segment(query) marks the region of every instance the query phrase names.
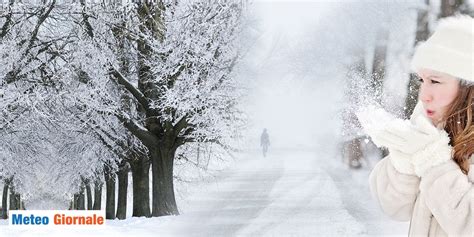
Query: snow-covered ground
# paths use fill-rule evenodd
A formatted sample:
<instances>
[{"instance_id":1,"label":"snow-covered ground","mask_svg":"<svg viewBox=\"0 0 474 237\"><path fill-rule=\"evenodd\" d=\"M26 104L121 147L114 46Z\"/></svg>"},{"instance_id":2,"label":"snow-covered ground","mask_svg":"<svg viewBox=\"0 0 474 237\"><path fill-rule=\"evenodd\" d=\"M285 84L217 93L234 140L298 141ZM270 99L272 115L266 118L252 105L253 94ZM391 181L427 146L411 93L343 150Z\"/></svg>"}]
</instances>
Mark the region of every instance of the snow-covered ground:
<instances>
[{"instance_id":1,"label":"snow-covered ground","mask_svg":"<svg viewBox=\"0 0 474 237\"><path fill-rule=\"evenodd\" d=\"M123 236L390 236L406 236L408 229L408 223L402 223L389 220L381 211L370 195L367 180L370 168L366 166L359 170L349 170L333 155L309 150L305 151L287 150L274 150L266 157L255 151L241 154L235 161L235 165L221 172L212 183L208 181L196 184L181 206L181 215L157 218L130 218L124 221L108 221L105 228L97 230L21 230L11 229L4 220L0 222L0 236L112 236L116 237ZM372 160L370 166L374 165L377 160Z\"/></svg>"}]
</instances>

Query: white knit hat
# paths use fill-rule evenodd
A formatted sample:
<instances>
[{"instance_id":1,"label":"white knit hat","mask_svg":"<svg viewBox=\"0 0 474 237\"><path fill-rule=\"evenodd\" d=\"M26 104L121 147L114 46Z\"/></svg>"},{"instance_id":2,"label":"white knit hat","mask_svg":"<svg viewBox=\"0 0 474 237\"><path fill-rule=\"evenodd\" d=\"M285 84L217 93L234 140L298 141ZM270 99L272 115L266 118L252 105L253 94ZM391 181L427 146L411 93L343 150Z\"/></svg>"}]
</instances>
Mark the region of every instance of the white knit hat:
<instances>
[{"instance_id":1,"label":"white knit hat","mask_svg":"<svg viewBox=\"0 0 474 237\"><path fill-rule=\"evenodd\" d=\"M474 29L473 18L465 14L460 16L450 17L441 19L437 28L433 35L426 41L417 46L411 64L413 70L425 68L449 74L455 77L474 82L474 77L473 73L474 69L473 55L474 43L473 33Z\"/></svg>"}]
</instances>

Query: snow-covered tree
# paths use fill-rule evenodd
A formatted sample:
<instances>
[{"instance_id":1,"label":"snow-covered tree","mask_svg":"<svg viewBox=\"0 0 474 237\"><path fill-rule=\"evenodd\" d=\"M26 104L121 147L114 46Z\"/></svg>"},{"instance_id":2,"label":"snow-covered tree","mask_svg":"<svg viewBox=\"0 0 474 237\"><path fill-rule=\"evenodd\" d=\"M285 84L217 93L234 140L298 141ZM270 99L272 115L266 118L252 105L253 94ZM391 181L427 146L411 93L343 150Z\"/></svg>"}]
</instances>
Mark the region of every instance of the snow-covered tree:
<instances>
[{"instance_id":1,"label":"snow-covered tree","mask_svg":"<svg viewBox=\"0 0 474 237\"><path fill-rule=\"evenodd\" d=\"M246 3L239 1L216 2L202 1L179 2L155 1L124 1L105 4L81 0L67 3L54 1L29 1L23 2L9 1L8 5L3 5L0 21L0 124L1 139L8 142L0 144L1 165L0 176L14 185L16 190L22 194L27 206L37 206L41 200L50 199L64 207L72 198L80 204L78 200L91 181L105 181L107 188L106 208L108 217L115 218L115 206L109 193L113 193L116 172L119 172L119 184L127 175L126 167L130 166L134 182L134 215L141 216L178 214L174 193L173 172L175 161L194 163L195 151L208 153L217 158L233 150L232 141L239 136L245 120L237 105L243 90L235 75L235 69L240 57L238 43ZM151 162L153 178L153 208L150 214L148 192L148 171ZM124 217L123 199L119 198L119 218ZM43 180L41 185L34 185L39 177ZM53 186L58 192L52 192Z\"/></svg>"}]
</instances>

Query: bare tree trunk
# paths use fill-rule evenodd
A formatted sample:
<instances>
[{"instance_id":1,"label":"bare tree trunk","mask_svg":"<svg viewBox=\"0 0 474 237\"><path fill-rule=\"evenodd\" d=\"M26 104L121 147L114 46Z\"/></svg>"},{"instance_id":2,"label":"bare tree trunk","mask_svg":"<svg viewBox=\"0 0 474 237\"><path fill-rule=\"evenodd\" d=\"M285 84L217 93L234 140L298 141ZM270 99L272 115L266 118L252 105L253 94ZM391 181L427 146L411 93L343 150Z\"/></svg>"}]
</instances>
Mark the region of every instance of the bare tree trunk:
<instances>
[{"instance_id":1,"label":"bare tree trunk","mask_svg":"<svg viewBox=\"0 0 474 237\"><path fill-rule=\"evenodd\" d=\"M152 156L153 195L152 210L152 216L156 217L158 216L175 215L179 215L175 199L173 180L173 164L175 152L175 149L164 146L160 146L159 148L151 151L150 152Z\"/></svg>"},{"instance_id":2,"label":"bare tree trunk","mask_svg":"<svg viewBox=\"0 0 474 237\"><path fill-rule=\"evenodd\" d=\"M94 183L94 199L93 210L101 210L101 205L102 189L102 185L103 185L101 181L100 180L96 180Z\"/></svg>"},{"instance_id":3,"label":"bare tree trunk","mask_svg":"<svg viewBox=\"0 0 474 237\"><path fill-rule=\"evenodd\" d=\"M360 135L357 134L356 129L360 128L361 126L353 110L353 103L357 103L360 99L360 95L356 92L354 88L358 88L358 90L365 90L368 88L359 88L361 84L365 84L367 83L354 82L357 80L348 80L346 99L349 105L343 112L343 126L344 140L342 143L342 151L341 151L343 159L349 166L351 168L359 168L363 152L362 152L359 140L360 140ZM365 62L363 57L359 57L358 61L354 62L349 71L355 75L361 80L367 80L368 76L366 69Z\"/></svg>"},{"instance_id":4,"label":"bare tree trunk","mask_svg":"<svg viewBox=\"0 0 474 237\"><path fill-rule=\"evenodd\" d=\"M344 151L344 155L347 156L347 160L348 164L349 167L354 169L361 168L361 163L360 161L363 155L361 147L361 140L360 138L356 138L349 141L345 144Z\"/></svg>"},{"instance_id":5,"label":"bare tree trunk","mask_svg":"<svg viewBox=\"0 0 474 237\"><path fill-rule=\"evenodd\" d=\"M21 198L20 194L16 193L15 192L14 198L15 196L15 203L16 207L15 207L16 209L14 210L22 210L21 205Z\"/></svg>"},{"instance_id":6,"label":"bare tree trunk","mask_svg":"<svg viewBox=\"0 0 474 237\"><path fill-rule=\"evenodd\" d=\"M110 169L111 168L106 167L104 171L105 176L106 190L106 219L114 219L116 218L115 213L115 175Z\"/></svg>"},{"instance_id":7,"label":"bare tree trunk","mask_svg":"<svg viewBox=\"0 0 474 237\"><path fill-rule=\"evenodd\" d=\"M77 210L85 210L85 202L84 187L85 186L81 185L80 190L78 194L77 205Z\"/></svg>"},{"instance_id":8,"label":"bare tree trunk","mask_svg":"<svg viewBox=\"0 0 474 237\"><path fill-rule=\"evenodd\" d=\"M10 193L9 202L9 210L17 210L16 205L16 199L14 195L15 195L11 189Z\"/></svg>"},{"instance_id":9,"label":"bare tree trunk","mask_svg":"<svg viewBox=\"0 0 474 237\"><path fill-rule=\"evenodd\" d=\"M148 159L140 158L130 163L132 175L133 183L133 211L132 216L137 217L145 216L146 217L151 217L150 208L149 183L149 177L150 163Z\"/></svg>"},{"instance_id":10,"label":"bare tree trunk","mask_svg":"<svg viewBox=\"0 0 474 237\"><path fill-rule=\"evenodd\" d=\"M121 220L126 219L127 200L128 180L129 167L127 162L123 162L121 165L120 169L117 174L118 178L118 197L117 210L116 217Z\"/></svg>"},{"instance_id":11,"label":"bare tree trunk","mask_svg":"<svg viewBox=\"0 0 474 237\"><path fill-rule=\"evenodd\" d=\"M73 210L78 210L77 208L78 204L79 194L77 193L76 192L73 196L73 204L72 206Z\"/></svg>"},{"instance_id":12,"label":"bare tree trunk","mask_svg":"<svg viewBox=\"0 0 474 237\"><path fill-rule=\"evenodd\" d=\"M89 180L85 180L84 184L86 189L87 201L87 210L92 210L93 202L92 197L92 193L90 185L90 181Z\"/></svg>"},{"instance_id":13,"label":"bare tree trunk","mask_svg":"<svg viewBox=\"0 0 474 237\"><path fill-rule=\"evenodd\" d=\"M17 194L12 187L10 190L10 209L8 210L20 210L20 200L21 202L20 194Z\"/></svg>"},{"instance_id":14,"label":"bare tree trunk","mask_svg":"<svg viewBox=\"0 0 474 237\"><path fill-rule=\"evenodd\" d=\"M459 12L461 12L461 6L466 2L463 0L441 0L441 7L440 11L439 18L442 18L452 16Z\"/></svg>"},{"instance_id":15,"label":"bare tree trunk","mask_svg":"<svg viewBox=\"0 0 474 237\"><path fill-rule=\"evenodd\" d=\"M7 203L9 187L10 183L10 181L9 179L5 179L4 184L2 199L2 211L0 217L2 219L7 219L8 217L7 213L8 211Z\"/></svg>"}]
</instances>

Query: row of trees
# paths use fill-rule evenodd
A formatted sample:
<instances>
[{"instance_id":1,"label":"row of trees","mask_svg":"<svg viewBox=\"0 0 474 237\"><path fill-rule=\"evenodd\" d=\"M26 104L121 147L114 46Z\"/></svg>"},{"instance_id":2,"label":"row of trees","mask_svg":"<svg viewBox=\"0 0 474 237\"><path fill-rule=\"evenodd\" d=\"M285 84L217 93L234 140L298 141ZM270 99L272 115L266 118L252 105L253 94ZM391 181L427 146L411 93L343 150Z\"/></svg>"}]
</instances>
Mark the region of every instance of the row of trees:
<instances>
[{"instance_id":1,"label":"row of trees","mask_svg":"<svg viewBox=\"0 0 474 237\"><path fill-rule=\"evenodd\" d=\"M133 216L158 216L179 214L174 190L174 170L176 165L189 165L203 169L202 158L215 159L235 150L232 144L240 135L245 119L238 107L239 99L244 93L235 75L240 57L238 42L242 31L246 4L242 1L213 2L209 1L92 1L78 0L65 3L57 1L11 1L1 6L0 25L0 174L4 183L3 194L3 217L6 218L7 196L10 192L10 209L31 208L101 209L102 187L105 183L106 198L105 202L106 218L126 218L128 174L133 173ZM118 182L118 204L114 204L116 182ZM152 179L151 200L149 196L150 170Z\"/></svg>"}]
</instances>

